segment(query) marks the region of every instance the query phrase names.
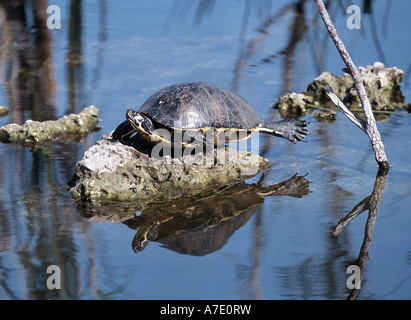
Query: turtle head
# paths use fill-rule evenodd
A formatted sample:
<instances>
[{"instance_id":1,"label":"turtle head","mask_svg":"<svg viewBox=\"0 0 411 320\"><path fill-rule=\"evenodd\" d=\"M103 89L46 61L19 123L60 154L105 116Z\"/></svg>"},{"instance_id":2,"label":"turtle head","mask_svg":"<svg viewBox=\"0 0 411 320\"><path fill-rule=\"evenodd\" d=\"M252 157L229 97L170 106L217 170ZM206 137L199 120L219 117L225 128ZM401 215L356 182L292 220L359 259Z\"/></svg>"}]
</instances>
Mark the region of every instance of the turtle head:
<instances>
[{"instance_id":1,"label":"turtle head","mask_svg":"<svg viewBox=\"0 0 411 320\"><path fill-rule=\"evenodd\" d=\"M145 121L144 120L143 116L139 113L131 109L128 109L126 113L126 119L131 123L136 122L134 123L139 123L143 121Z\"/></svg>"},{"instance_id":2,"label":"turtle head","mask_svg":"<svg viewBox=\"0 0 411 320\"><path fill-rule=\"evenodd\" d=\"M128 109L126 113L126 118L135 130L139 132L147 135L151 135L155 129L154 128L152 123L150 119L142 114L131 109Z\"/></svg>"}]
</instances>

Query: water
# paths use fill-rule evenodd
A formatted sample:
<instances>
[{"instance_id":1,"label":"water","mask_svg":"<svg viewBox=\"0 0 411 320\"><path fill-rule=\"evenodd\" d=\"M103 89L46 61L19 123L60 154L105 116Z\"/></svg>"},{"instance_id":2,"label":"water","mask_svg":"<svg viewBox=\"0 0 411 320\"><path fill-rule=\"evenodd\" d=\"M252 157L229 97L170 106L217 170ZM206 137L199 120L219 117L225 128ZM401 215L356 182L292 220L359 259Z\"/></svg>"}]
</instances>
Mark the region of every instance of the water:
<instances>
[{"instance_id":1,"label":"water","mask_svg":"<svg viewBox=\"0 0 411 320\"><path fill-rule=\"evenodd\" d=\"M253 208L215 248L202 255L180 253L168 241L150 242L142 252L134 253L131 246L136 230L120 222L102 223L82 216L80 207L67 195L63 186L73 176L75 164L89 147L123 121L126 109L140 106L151 93L166 85L183 81L208 81L234 91L247 99L264 119L279 118L278 111L271 112L270 106L282 94L293 91L300 92L324 69L341 76L343 64L317 15L313 2L299 1L304 9L305 29L294 28L297 15L287 1L186 1L182 0L145 2L127 1L33 1L36 6L59 5L62 17L61 30L34 29L28 3L26 20L12 20L2 11L2 31L0 104L11 106L12 112L0 120L0 126L13 122L21 123L28 119L44 120L79 111L90 103L99 108L102 129L79 144L53 143L37 151L0 143L0 299L346 299L351 292L347 287L347 267L359 256L369 212L365 211L349 222L336 240L329 235L337 223L373 192L378 169L367 137L339 112L335 123L320 123L308 112L305 117L310 123L308 143L292 144L284 140L269 138L263 142L268 151L265 155L275 165L266 173L265 182L270 185L286 180L298 172L310 181L310 193L301 198L272 196L264 199L264 203ZM355 299L411 299L410 195L411 183L411 141L410 137L411 116L401 111L378 125L392 167L387 175L373 230L361 288ZM334 1L329 12L356 65L369 65L381 60L387 66L396 66L405 72L402 89L406 102L410 102L410 43L402 38L411 28L407 14L411 5L408 1L371 1L373 14L362 13L362 30L349 30L346 26L345 1ZM61 290L51 290L46 286L49 265L57 265L61 271ZM20 30L18 38L12 36L10 25ZM46 34L46 42L36 42L37 36Z\"/></svg>"}]
</instances>

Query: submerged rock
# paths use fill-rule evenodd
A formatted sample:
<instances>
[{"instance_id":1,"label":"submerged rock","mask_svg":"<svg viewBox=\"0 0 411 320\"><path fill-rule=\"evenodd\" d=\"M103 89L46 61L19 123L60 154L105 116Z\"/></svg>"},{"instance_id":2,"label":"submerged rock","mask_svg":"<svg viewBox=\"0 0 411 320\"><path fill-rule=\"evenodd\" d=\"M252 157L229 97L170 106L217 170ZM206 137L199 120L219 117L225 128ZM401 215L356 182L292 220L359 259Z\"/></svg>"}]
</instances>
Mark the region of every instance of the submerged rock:
<instances>
[{"instance_id":1,"label":"submerged rock","mask_svg":"<svg viewBox=\"0 0 411 320\"><path fill-rule=\"evenodd\" d=\"M166 201L182 197L190 197L210 194L223 187L232 185L255 175L268 165L268 160L252 152L238 151L225 147L217 150L211 158L202 153L194 155L186 155L180 158L173 158L167 156L157 159L139 151L134 147L122 144L109 136L99 141L85 152L83 159L76 164L74 176L68 184L69 193L76 199L107 201L137 201L141 204Z\"/></svg>"},{"instance_id":2,"label":"submerged rock","mask_svg":"<svg viewBox=\"0 0 411 320\"><path fill-rule=\"evenodd\" d=\"M64 116L57 120L50 120L41 122L37 121L27 120L22 126L14 123L6 125L0 128L0 142L18 144L29 147L35 147L40 145L47 141L54 140L59 140L67 142L77 142L86 136L91 132L96 131L100 129L98 115L98 109L93 106L89 106L78 114L72 114Z\"/></svg>"}]
</instances>

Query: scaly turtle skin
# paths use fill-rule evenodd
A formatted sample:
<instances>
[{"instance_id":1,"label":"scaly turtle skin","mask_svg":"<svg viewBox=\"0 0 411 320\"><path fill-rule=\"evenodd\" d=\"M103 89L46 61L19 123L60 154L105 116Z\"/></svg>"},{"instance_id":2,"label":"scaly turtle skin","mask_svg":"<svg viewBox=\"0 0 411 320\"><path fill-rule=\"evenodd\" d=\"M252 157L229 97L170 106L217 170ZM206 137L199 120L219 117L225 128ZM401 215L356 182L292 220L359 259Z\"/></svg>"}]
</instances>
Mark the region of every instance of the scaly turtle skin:
<instances>
[{"instance_id":1,"label":"scaly turtle skin","mask_svg":"<svg viewBox=\"0 0 411 320\"><path fill-rule=\"evenodd\" d=\"M206 146L223 144L229 141L241 140L249 138L252 132L259 132L281 137L293 142L303 141L307 133L306 121L296 118L287 118L277 122L263 122L248 102L241 97L215 85L202 82L188 82L171 85L159 90L149 97L137 112L129 109L126 114L126 120L117 127L112 136L115 139L125 142L133 133L137 132L145 140L151 144L162 142L169 143L173 147L195 147L199 145Z\"/></svg>"}]
</instances>

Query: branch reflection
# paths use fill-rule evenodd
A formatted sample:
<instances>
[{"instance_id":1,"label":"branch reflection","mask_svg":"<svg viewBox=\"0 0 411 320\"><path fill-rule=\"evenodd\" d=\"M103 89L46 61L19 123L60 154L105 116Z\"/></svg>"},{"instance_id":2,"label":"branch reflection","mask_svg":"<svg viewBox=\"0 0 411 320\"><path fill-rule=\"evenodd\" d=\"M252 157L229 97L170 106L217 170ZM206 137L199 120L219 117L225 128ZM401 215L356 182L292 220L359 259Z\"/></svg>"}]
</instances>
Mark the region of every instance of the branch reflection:
<instances>
[{"instance_id":1,"label":"branch reflection","mask_svg":"<svg viewBox=\"0 0 411 320\"><path fill-rule=\"evenodd\" d=\"M374 228L380 202L385 188L388 171L379 171L376 177L374 188L370 196L365 198L354 207L351 212L338 222L331 234L332 238L337 238L341 233L347 224L364 211L368 210L369 214L366 223L363 242L357 259L351 264L359 266L361 272L360 279L362 284L362 282L364 275L366 260L369 260L369 249L372 241ZM360 290L355 288L350 291L347 299L351 300L355 299Z\"/></svg>"}]
</instances>

